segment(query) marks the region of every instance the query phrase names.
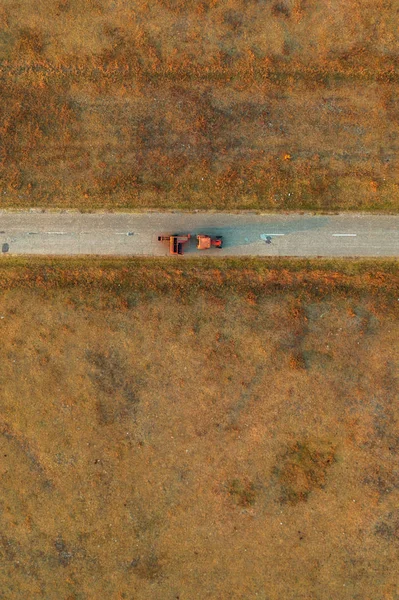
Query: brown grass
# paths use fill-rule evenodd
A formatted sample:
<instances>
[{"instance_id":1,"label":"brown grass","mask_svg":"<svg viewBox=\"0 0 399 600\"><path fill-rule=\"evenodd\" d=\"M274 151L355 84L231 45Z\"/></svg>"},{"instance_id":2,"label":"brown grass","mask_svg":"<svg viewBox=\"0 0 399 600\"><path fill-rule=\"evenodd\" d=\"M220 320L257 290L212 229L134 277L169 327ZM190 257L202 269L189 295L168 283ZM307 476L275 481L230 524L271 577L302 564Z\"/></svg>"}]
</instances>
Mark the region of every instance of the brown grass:
<instances>
[{"instance_id":1,"label":"brown grass","mask_svg":"<svg viewBox=\"0 0 399 600\"><path fill-rule=\"evenodd\" d=\"M0 268L0 326L1 338L0 451L1 493L0 504L0 591L6 599L114 600L202 599L339 600L396 598L399 532L397 455L398 451L398 261L335 262L238 260L173 263L160 260L105 261L5 259ZM291 362L293 355L302 357L301 369Z\"/></svg>"},{"instance_id":2,"label":"brown grass","mask_svg":"<svg viewBox=\"0 0 399 600\"><path fill-rule=\"evenodd\" d=\"M311 209L326 210L351 209L397 211L398 207L398 89L397 40L398 14L388 0L335 0L324 4L314 0L268 0L138 1L133 4L120 0L42 0L34 3L5 1L0 9L0 173L2 206L73 206L89 210L96 207L126 208Z\"/></svg>"}]
</instances>

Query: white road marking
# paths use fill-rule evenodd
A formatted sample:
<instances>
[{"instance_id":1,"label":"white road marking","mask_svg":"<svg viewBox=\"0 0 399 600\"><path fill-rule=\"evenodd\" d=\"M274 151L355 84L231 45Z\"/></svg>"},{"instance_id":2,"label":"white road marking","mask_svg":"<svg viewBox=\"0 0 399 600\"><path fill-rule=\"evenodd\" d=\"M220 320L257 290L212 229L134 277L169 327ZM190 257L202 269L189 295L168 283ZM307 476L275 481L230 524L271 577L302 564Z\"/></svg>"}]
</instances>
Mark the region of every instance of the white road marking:
<instances>
[{"instance_id":1,"label":"white road marking","mask_svg":"<svg viewBox=\"0 0 399 600\"><path fill-rule=\"evenodd\" d=\"M121 235L132 236L135 234L132 232L114 232L115 235Z\"/></svg>"},{"instance_id":2,"label":"white road marking","mask_svg":"<svg viewBox=\"0 0 399 600\"><path fill-rule=\"evenodd\" d=\"M357 235L358 234L344 233L335 233L337 234L332 234L333 237L356 237Z\"/></svg>"},{"instance_id":3,"label":"white road marking","mask_svg":"<svg viewBox=\"0 0 399 600\"><path fill-rule=\"evenodd\" d=\"M262 234L261 233L260 238L264 240L265 238L273 236L283 236L286 234L282 233L265 233L267 234Z\"/></svg>"},{"instance_id":4,"label":"white road marking","mask_svg":"<svg viewBox=\"0 0 399 600\"><path fill-rule=\"evenodd\" d=\"M47 234L52 235L68 235L68 232L46 232Z\"/></svg>"}]
</instances>

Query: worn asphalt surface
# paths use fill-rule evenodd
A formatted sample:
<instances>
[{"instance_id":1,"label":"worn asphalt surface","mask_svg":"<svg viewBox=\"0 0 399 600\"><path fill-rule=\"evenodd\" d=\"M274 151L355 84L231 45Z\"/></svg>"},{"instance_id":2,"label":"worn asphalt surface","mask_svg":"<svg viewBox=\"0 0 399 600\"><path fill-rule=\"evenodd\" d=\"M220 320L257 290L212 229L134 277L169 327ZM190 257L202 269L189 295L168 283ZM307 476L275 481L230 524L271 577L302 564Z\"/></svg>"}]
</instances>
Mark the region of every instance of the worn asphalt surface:
<instances>
[{"instance_id":1,"label":"worn asphalt surface","mask_svg":"<svg viewBox=\"0 0 399 600\"><path fill-rule=\"evenodd\" d=\"M200 255L233 256L250 255L254 256L351 257L399 257L399 215L389 216L359 214L317 215L308 214L198 213L171 212L163 213L103 213L83 214L71 211L51 212L33 210L16 212L0 211L0 246L2 255L64 255L163 256L168 255L168 246L158 241L158 235L176 233L223 235L225 247L201 252L196 249L195 238L184 247L186 256Z\"/></svg>"}]
</instances>

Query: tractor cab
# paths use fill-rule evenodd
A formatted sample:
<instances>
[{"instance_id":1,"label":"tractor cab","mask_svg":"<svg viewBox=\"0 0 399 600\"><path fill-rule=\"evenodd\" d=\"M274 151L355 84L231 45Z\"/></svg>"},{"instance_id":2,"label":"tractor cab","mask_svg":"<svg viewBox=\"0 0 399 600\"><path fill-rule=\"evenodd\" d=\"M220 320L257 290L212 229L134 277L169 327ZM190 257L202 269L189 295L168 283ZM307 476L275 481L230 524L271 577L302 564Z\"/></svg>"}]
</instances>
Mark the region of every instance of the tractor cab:
<instances>
[{"instance_id":1,"label":"tractor cab","mask_svg":"<svg viewBox=\"0 0 399 600\"><path fill-rule=\"evenodd\" d=\"M197 237L197 248L200 250L206 250L212 248L210 247L215 247L221 249L223 246L223 236L217 236L213 238L210 236L202 234L198 234Z\"/></svg>"}]
</instances>

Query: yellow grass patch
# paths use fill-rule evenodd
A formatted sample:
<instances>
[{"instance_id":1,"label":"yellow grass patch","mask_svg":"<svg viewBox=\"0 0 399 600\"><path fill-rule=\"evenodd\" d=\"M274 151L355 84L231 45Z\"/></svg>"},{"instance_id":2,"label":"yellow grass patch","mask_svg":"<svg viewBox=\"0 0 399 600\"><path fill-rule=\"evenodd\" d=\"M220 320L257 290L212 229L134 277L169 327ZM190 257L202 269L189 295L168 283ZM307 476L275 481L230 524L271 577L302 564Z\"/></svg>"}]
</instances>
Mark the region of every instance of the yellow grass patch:
<instances>
[{"instance_id":1,"label":"yellow grass patch","mask_svg":"<svg viewBox=\"0 0 399 600\"><path fill-rule=\"evenodd\" d=\"M133 4L120 0L43 0L35 2L5 0L0 9L0 82L2 91L0 106L0 189L2 206L33 206L95 208L152 208L372 210L391 211L398 210L398 85L396 34L399 16L385 0L352 1L274 0L267 2L237 0L209 1L141 0Z\"/></svg>"},{"instance_id":2,"label":"yellow grass patch","mask_svg":"<svg viewBox=\"0 0 399 600\"><path fill-rule=\"evenodd\" d=\"M3 260L0 267L0 333L1 337L0 386L1 561L0 588L8 599L32 598L157 600L163 598L271 599L294 598L342 599L390 597L396 584L399 515L397 510L398 340L397 264L393 261L351 262L271 261L186 261L178 265L165 260L106 261ZM294 355L301 361L300 369L291 362Z\"/></svg>"}]
</instances>

